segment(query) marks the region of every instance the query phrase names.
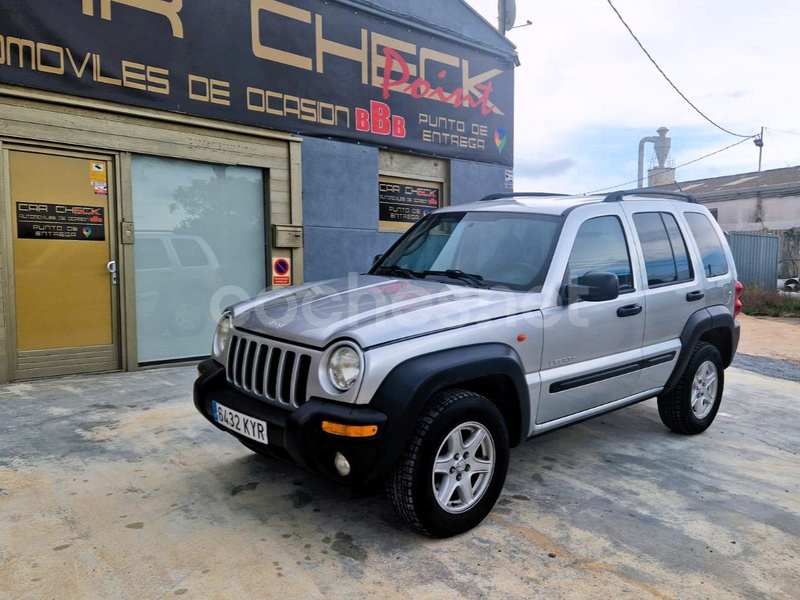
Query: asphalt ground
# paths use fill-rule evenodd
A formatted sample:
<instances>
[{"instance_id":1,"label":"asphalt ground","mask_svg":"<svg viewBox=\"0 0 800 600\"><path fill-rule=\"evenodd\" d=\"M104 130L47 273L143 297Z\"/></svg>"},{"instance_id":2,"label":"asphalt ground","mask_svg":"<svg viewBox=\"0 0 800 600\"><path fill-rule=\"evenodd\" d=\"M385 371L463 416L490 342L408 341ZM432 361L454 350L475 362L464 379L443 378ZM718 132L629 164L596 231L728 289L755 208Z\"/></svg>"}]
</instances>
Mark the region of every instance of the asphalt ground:
<instances>
[{"instance_id":1,"label":"asphalt ground","mask_svg":"<svg viewBox=\"0 0 800 600\"><path fill-rule=\"evenodd\" d=\"M795 382L800 382L800 364L784 360L775 359L761 356L743 354L737 353L734 358L732 366L764 375L770 377L775 377L784 379Z\"/></svg>"},{"instance_id":2,"label":"asphalt ground","mask_svg":"<svg viewBox=\"0 0 800 600\"><path fill-rule=\"evenodd\" d=\"M403 527L382 494L359 495L271 459L256 456L197 415L191 401L192 367L75 377L6 385L0 388L0 598L134 599L147 598L633 598L797 598L800 587L800 384L733 368L726 371L726 390L717 420L705 434L689 438L671 433L660 423L654 399L529 441L514 450L505 489L491 516L478 528L450 540L430 540Z\"/></svg>"}]
</instances>

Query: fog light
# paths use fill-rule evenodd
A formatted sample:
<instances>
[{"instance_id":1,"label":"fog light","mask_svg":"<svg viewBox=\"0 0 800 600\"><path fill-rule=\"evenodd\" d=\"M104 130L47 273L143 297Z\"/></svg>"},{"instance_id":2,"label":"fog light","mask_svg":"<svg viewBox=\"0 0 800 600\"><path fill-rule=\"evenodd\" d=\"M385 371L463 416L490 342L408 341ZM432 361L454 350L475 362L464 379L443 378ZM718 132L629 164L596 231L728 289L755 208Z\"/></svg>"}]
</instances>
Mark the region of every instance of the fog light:
<instances>
[{"instance_id":1,"label":"fog light","mask_svg":"<svg viewBox=\"0 0 800 600\"><path fill-rule=\"evenodd\" d=\"M350 464L344 456L339 452L337 452L334 460L334 464L338 473L342 476L346 476L350 474L351 470Z\"/></svg>"}]
</instances>

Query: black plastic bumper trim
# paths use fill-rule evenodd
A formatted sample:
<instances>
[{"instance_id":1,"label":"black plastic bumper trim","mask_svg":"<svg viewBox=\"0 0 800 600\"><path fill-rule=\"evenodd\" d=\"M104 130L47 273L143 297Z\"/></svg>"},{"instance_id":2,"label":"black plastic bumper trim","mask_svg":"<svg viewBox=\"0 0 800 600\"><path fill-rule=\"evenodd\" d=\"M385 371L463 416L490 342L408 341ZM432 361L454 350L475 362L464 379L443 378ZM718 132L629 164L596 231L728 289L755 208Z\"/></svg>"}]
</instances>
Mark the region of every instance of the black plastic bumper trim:
<instances>
[{"instance_id":1,"label":"black plastic bumper trim","mask_svg":"<svg viewBox=\"0 0 800 600\"><path fill-rule=\"evenodd\" d=\"M313 397L296 410L292 411L276 407L235 390L227 384L223 367L214 361L204 361L197 367L200 374L194 385L194 404L198 411L217 428L236 437L241 436L214 421L212 403L217 402L236 411L267 423L268 444L264 445L248 438L243 438L249 445L257 444L278 458L285 459L308 471L328 479L351 485L357 485L372 478L374 465L383 445L388 421L387 415L371 407L343 404ZM322 432L321 423L324 419L348 425L378 425L378 434L369 438L350 438ZM351 474L345 477L339 475L334 468L334 457L337 452L342 453L351 465Z\"/></svg>"}]
</instances>

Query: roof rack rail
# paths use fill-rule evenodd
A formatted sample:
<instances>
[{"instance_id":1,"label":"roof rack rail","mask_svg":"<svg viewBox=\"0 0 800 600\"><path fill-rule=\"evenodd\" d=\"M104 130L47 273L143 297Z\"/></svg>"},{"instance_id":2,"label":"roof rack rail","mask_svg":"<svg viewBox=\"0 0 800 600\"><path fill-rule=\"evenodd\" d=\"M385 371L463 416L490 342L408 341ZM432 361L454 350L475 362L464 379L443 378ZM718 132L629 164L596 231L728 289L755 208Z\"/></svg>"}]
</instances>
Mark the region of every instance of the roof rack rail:
<instances>
[{"instance_id":1,"label":"roof rack rail","mask_svg":"<svg viewBox=\"0 0 800 600\"><path fill-rule=\"evenodd\" d=\"M681 198L690 203L698 204L696 197L688 193L671 191L648 188L641 189L624 190L610 193L604 198L603 202L618 202L623 200L625 196L636 195L667 196Z\"/></svg>"},{"instance_id":2,"label":"roof rack rail","mask_svg":"<svg viewBox=\"0 0 800 600\"><path fill-rule=\"evenodd\" d=\"M480 199L480 202L506 198L521 197L527 196L528 197L539 197L568 196L568 194L541 192L514 192L512 193L500 193L490 194Z\"/></svg>"}]
</instances>

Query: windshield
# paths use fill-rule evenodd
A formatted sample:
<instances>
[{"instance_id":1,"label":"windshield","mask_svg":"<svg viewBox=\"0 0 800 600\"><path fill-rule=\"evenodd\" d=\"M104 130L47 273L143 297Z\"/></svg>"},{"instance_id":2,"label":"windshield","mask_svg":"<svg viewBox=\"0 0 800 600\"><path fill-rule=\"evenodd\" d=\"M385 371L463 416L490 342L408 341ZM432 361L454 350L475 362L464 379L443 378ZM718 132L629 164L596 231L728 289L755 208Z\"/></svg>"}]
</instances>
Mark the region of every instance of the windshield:
<instances>
[{"instance_id":1,"label":"windshield","mask_svg":"<svg viewBox=\"0 0 800 600\"><path fill-rule=\"evenodd\" d=\"M541 289L554 248L562 218L544 215L501 212L447 212L434 214L425 218L400 239L384 259L373 267L372 274L412 278L441 279L451 282L480 287L506 287L513 290L532 290Z\"/></svg>"}]
</instances>

